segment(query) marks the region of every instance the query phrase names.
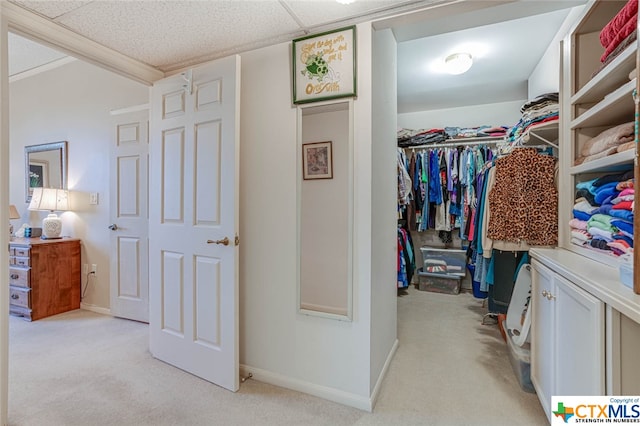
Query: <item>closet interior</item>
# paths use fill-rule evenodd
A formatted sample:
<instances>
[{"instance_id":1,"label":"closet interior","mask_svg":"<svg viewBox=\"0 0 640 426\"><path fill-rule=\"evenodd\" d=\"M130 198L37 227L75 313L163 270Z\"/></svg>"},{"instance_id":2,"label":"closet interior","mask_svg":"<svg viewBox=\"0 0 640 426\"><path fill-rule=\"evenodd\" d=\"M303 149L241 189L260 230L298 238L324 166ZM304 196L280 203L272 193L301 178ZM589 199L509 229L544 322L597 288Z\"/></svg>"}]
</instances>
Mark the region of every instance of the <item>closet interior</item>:
<instances>
[{"instance_id":1,"label":"closet interior","mask_svg":"<svg viewBox=\"0 0 640 426\"><path fill-rule=\"evenodd\" d=\"M551 395L636 395L640 376L631 359L640 347L640 282L634 274L634 187L637 170L638 113L637 80L638 47L637 34L638 0L605 1L593 0L572 10L554 43L560 53L555 65L557 84L541 93L529 92L520 104L518 120L510 121L498 115L490 122L470 124L469 108L465 109L466 127L455 127L459 123L426 122L420 128L405 126L416 121L399 115L397 140L398 198L398 294L403 296L412 284L416 289L452 294L467 291L483 301L488 318L500 320L514 369L524 391L535 392L551 422L552 416Z\"/></svg>"}]
</instances>

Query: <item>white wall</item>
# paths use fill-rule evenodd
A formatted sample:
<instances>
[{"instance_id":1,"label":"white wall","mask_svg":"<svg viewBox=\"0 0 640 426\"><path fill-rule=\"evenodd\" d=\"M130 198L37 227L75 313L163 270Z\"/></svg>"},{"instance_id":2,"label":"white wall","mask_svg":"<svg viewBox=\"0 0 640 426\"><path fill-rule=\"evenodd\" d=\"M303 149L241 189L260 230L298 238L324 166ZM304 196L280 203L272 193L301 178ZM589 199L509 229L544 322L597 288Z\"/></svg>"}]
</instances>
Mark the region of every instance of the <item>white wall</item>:
<instances>
[{"instance_id":1,"label":"white wall","mask_svg":"<svg viewBox=\"0 0 640 426\"><path fill-rule=\"evenodd\" d=\"M22 222L40 227L44 213L28 211L25 199L24 146L68 140L68 188L74 192L71 199L74 211L62 213L63 234L82 239L82 263L94 263L98 265L98 273L91 281L82 304L109 309L109 276L110 236L107 227L109 223L109 158L110 142L114 135L110 110L148 102L148 87L81 61L76 61L56 69L11 83L10 88L10 202L16 205L22 219L12 221L17 230ZM88 192L98 192L100 205L88 205ZM82 284L86 284L86 276L82 276Z\"/></svg>"},{"instance_id":2,"label":"white wall","mask_svg":"<svg viewBox=\"0 0 640 426\"><path fill-rule=\"evenodd\" d=\"M416 130L426 128L443 128L448 126L455 127L473 127L483 125L491 125L506 126L510 127L516 124L521 117L520 108L526 101L526 99L514 101L445 109L401 114L398 115L398 127Z\"/></svg>"},{"instance_id":3,"label":"white wall","mask_svg":"<svg viewBox=\"0 0 640 426\"><path fill-rule=\"evenodd\" d=\"M370 371L371 239L371 69L371 31L369 23L357 27L358 77L358 98L354 103L354 154L356 159L354 182L355 237L354 252L353 321L349 322L299 314L296 308L296 165L296 108L291 105L291 78L290 43L284 43L242 54L240 225L241 236L240 265L241 364L258 379L309 392L365 409L369 408Z\"/></svg>"},{"instance_id":4,"label":"white wall","mask_svg":"<svg viewBox=\"0 0 640 426\"><path fill-rule=\"evenodd\" d=\"M372 246L371 254L372 262L371 284L372 288L371 301L371 390L376 396L384 371L385 365L393 354L397 340L397 236L396 232L397 216L396 210L397 200L396 136L397 98L396 74L397 66L397 43L391 30L374 31L373 40L373 107L372 168L373 172L371 181L372 193L372 220L371 224Z\"/></svg>"},{"instance_id":5,"label":"white wall","mask_svg":"<svg viewBox=\"0 0 640 426\"><path fill-rule=\"evenodd\" d=\"M528 98L532 99L542 94L559 91L560 83L560 43L580 14L585 6L579 6L571 9L565 20L556 34L528 80Z\"/></svg>"}]
</instances>

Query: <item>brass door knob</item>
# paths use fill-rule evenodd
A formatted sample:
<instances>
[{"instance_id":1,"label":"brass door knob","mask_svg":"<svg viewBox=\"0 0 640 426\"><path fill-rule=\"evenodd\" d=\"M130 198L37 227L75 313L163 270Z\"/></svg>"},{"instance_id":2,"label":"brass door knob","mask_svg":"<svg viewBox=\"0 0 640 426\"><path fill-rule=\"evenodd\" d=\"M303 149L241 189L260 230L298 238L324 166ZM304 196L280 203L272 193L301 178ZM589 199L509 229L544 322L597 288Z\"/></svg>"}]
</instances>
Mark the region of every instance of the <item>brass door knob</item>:
<instances>
[{"instance_id":1,"label":"brass door knob","mask_svg":"<svg viewBox=\"0 0 640 426\"><path fill-rule=\"evenodd\" d=\"M215 240L207 240L207 244L217 244L227 246L229 245L230 241L228 237L223 238L225 239Z\"/></svg>"}]
</instances>

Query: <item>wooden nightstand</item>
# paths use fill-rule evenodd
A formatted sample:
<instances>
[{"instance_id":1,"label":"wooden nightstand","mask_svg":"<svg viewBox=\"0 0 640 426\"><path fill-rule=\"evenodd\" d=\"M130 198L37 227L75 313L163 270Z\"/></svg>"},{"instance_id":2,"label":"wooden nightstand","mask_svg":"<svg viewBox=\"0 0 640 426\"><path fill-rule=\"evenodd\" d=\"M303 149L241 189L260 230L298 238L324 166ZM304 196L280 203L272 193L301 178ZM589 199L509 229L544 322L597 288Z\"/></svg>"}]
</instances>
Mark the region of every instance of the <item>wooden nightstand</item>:
<instances>
[{"instance_id":1,"label":"wooden nightstand","mask_svg":"<svg viewBox=\"0 0 640 426\"><path fill-rule=\"evenodd\" d=\"M79 308L80 304L81 280L81 260L80 239L66 238L50 240L42 240L38 238L15 238L9 242L9 254L10 314L24 317L25 320L31 321Z\"/></svg>"}]
</instances>

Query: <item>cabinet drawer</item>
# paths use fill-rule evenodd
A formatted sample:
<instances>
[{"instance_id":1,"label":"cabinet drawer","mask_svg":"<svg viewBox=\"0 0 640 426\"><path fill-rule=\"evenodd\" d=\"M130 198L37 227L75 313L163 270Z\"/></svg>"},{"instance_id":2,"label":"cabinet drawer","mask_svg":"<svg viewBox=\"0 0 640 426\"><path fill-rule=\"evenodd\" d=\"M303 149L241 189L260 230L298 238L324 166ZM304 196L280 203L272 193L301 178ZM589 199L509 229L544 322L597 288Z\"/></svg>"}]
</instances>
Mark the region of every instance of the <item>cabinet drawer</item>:
<instances>
[{"instance_id":1,"label":"cabinet drawer","mask_svg":"<svg viewBox=\"0 0 640 426\"><path fill-rule=\"evenodd\" d=\"M29 307L30 305L29 297L30 293L30 289L24 288L14 287L10 287L10 304L23 307Z\"/></svg>"},{"instance_id":2,"label":"cabinet drawer","mask_svg":"<svg viewBox=\"0 0 640 426\"><path fill-rule=\"evenodd\" d=\"M10 263L11 265L24 266L30 266L30 258L28 257L20 257L14 256L10 258Z\"/></svg>"},{"instance_id":3,"label":"cabinet drawer","mask_svg":"<svg viewBox=\"0 0 640 426\"><path fill-rule=\"evenodd\" d=\"M13 248L13 255L23 257L29 257L30 253L30 249L25 247L17 247Z\"/></svg>"},{"instance_id":4,"label":"cabinet drawer","mask_svg":"<svg viewBox=\"0 0 640 426\"><path fill-rule=\"evenodd\" d=\"M26 288L30 287L30 269L13 268L9 268L9 284L13 286L25 287Z\"/></svg>"}]
</instances>

